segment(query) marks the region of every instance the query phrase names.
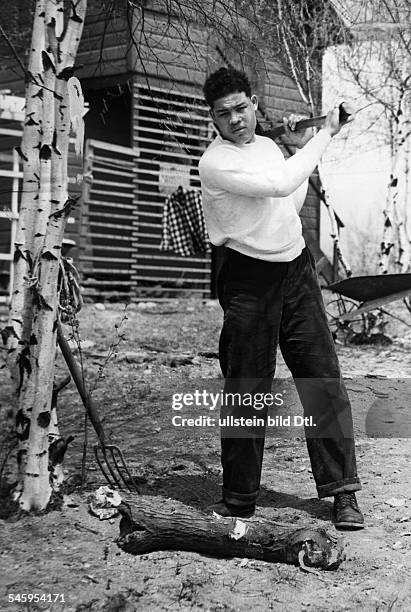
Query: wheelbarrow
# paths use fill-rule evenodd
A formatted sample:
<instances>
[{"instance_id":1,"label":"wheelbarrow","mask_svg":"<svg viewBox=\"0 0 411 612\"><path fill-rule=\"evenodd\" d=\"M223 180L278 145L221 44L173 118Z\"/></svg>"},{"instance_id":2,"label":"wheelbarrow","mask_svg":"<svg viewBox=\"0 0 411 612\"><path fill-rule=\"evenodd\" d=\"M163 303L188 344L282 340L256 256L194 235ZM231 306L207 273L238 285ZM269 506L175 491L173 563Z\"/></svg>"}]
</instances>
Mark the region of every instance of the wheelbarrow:
<instances>
[{"instance_id":1,"label":"wheelbarrow","mask_svg":"<svg viewBox=\"0 0 411 612\"><path fill-rule=\"evenodd\" d=\"M411 273L399 274L374 275L351 277L325 286L324 288L338 295L335 301L328 304L327 310L333 324L340 330L355 332L355 324L359 322L364 327L364 314L376 310L405 322L404 320L385 310L384 305L403 298L409 312L410 308L405 299L411 295ZM330 312L331 304L336 304L336 312Z\"/></svg>"}]
</instances>

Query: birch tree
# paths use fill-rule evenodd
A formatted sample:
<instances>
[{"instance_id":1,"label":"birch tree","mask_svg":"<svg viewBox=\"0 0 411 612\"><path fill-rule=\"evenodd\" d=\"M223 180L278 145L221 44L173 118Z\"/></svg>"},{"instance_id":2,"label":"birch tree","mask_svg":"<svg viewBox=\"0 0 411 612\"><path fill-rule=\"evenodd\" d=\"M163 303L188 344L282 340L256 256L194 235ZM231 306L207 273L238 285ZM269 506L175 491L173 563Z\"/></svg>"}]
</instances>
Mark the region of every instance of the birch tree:
<instances>
[{"instance_id":1,"label":"birch tree","mask_svg":"<svg viewBox=\"0 0 411 612\"><path fill-rule=\"evenodd\" d=\"M23 510L44 510L62 480L62 464L50 462L50 448L60 440L56 411L52 399L56 345L56 319L58 315L57 290L61 247L66 220L73 203L67 192L67 164L71 119L77 123L82 99L80 85L73 73L75 59L82 31L86 10L87 0L72 1L67 11L65 0L36 0L28 66L26 73L26 105L23 138L19 151L23 164L23 180L20 213L15 245L13 290L8 327L8 364L17 397L16 421L19 444L18 458L19 474L16 496ZM80 120L77 149L80 154L82 137Z\"/></svg>"}]
</instances>

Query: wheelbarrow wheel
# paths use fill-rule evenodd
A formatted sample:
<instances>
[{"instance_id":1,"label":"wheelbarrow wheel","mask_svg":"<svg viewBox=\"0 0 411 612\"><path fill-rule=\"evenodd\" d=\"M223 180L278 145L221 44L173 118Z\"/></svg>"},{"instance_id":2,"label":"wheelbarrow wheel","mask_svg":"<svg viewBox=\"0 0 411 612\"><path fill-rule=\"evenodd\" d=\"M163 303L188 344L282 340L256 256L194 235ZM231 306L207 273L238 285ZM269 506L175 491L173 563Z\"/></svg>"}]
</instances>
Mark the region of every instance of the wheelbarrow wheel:
<instances>
[{"instance_id":1,"label":"wheelbarrow wheel","mask_svg":"<svg viewBox=\"0 0 411 612\"><path fill-rule=\"evenodd\" d=\"M366 319L363 313L359 313L355 319L348 321L343 321L341 317L345 314L350 314L358 308L358 303L352 300L340 297L341 296L326 303L326 312L330 329L335 342L347 345L355 335L363 333L366 328Z\"/></svg>"}]
</instances>

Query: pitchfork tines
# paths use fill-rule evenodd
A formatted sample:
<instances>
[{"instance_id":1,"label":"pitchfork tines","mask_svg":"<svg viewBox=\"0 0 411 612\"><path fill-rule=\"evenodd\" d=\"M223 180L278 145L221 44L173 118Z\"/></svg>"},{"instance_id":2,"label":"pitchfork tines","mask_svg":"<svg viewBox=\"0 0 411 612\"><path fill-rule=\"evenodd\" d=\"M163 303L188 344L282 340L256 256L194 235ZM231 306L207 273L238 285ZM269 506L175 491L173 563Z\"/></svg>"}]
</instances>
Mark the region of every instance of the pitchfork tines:
<instances>
[{"instance_id":1,"label":"pitchfork tines","mask_svg":"<svg viewBox=\"0 0 411 612\"><path fill-rule=\"evenodd\" d=\"M131 492L138 492L131 474L121 450L117 445L109 444L100 444L94 446L94 452L97 463L108 484L112 487L117 487L121 489L124 485Z\"/></svg>"}]
</instances>

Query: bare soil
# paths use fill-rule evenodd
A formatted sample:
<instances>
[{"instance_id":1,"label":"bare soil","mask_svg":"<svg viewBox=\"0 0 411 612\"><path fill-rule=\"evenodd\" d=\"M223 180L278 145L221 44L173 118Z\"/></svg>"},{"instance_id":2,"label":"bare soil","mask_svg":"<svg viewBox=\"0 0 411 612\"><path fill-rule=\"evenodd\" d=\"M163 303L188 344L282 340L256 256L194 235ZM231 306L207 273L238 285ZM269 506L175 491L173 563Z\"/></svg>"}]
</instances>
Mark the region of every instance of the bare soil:
<instances>
[{"instance_id":1,"label":"bare soil","mask_svg":"<svg viewBox=\"0 0 411 612\"><path fill-rule=\"evenodd\" d=\"M314 574L293 566L245 559L219 559L192 553L164 550L136 557L122 552L115 543L119 533L119 517L101 521L89 512L88 497L105 481L95 462L91 449L96 437L88 425L87 483L79 485L84 436L84 411L72 382L61 394L58 401L61 435L75 437L64 458L67 477L62 507L41 516L7 514L5 498L0 499L0 594L0 610L100 611L171 610L245 611L284 610L340 611L345 610L410 610L411 491L409 466L410 444L411 328L396 321L384 331L394 339L390 346L337 346L353 407L357 444L357 456L363 488L357 497L366 517L366 530L344 533L347 558L337 571ZM121 447L143 494L169 497L202 509L220 497L221 476L218 427L182 429L172 425L171 396L205 380L221 381L216 354L222 315L216 301L176 300L146 308L137 305L127 308L127 321L122 321L124 307L120 304L86 305L79 316L82 339L88 341L82 352L86 378L90 385L107 433ZM256 516L301 526L321 526L336 532L329 520L331 501L317 499L302 431L300 436L267 437L262 489ZM8 450L12 396L6 368L0 371L0 465ZM65 602L8 603L8 594L62 594ZM12 481L15 457L11 453L3 474ZM107 360L107 353L124 331L115 356ZM286 378L290 376L280 357L277 376ZM58 358L58 379L65 375L64 362ZM293 406L289 409L300 410L288 380ZM406 320L409 314L397 305L395 311Z\"/></svg>"}]
</instances>

